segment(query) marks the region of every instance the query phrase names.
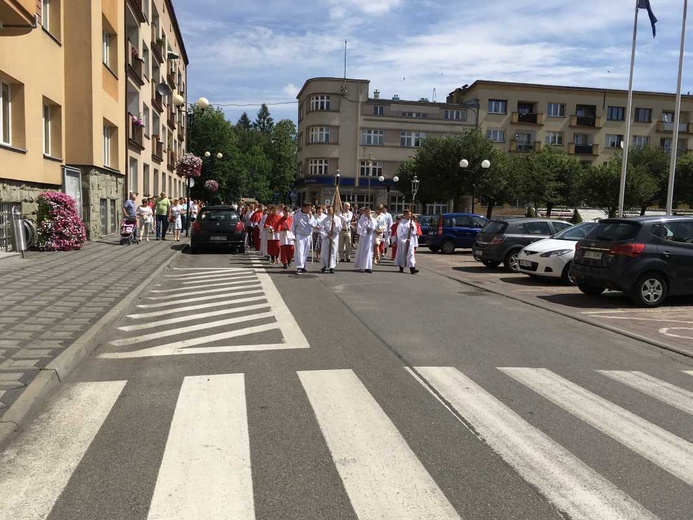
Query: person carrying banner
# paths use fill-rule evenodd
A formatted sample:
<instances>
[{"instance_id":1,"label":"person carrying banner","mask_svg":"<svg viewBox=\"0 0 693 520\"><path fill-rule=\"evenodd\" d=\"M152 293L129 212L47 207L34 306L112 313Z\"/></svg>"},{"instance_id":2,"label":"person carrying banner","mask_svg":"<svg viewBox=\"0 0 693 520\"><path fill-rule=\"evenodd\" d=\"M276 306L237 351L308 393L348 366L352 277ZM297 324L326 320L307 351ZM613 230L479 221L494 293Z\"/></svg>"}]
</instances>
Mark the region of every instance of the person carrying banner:
<instances>
[{"instance_id":1,"label":"person carrying banner","mask_svg":"<svg viewBox=\"0 0 693 520\"><path fill-rule=\"evenodd\" d=\"M316 223L311 211L312 205L308 202L304 202L302 209L294 214L291 230L296 237L295 242L296 266L297 270L296 274L301 274L307 272L305 265L310 252L310 246L312 231Z\"/></svg>"},{"instance_id":2,"label":"person carrying banner","mask_svg":"<svg viewBox=\"0 0 693 520\"><path fill-rule=\"evenodd\" d=\"M334 271L337 261L337 251L340 233L342 226L342 219L338 216L334 216L334 208L328 207L326 216L323 220L320 226L320 233L322 240L322 265L321 272L326 272L327 268L332 275Z\"/></svg>"},{"instance_id":3,"label":"person carrying banner","mask_svg":"<svg viewBox=\"0 0 693 520\"><path fill-rule=\"evenodd\" d=\"M399 268L399 272L403 273L405 268L409 268L412 275L416 274L420 271L415 267L415 250L418 245L418 237L419 233L418 228L413 218L410 210L405 209L402 217L397 228L397 249L395 263Z\"/></svg>"}]
</instances>

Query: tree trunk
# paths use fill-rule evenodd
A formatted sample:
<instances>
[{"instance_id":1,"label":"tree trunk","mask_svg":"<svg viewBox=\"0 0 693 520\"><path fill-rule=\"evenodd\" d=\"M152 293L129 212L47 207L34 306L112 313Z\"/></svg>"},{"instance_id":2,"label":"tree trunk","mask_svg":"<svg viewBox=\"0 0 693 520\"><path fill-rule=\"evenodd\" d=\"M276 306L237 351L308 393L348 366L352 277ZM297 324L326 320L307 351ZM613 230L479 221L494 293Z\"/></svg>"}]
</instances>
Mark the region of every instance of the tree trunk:
<instances>
[{"instance_id":1,"label":"tree trunk","mask_svg":"<svg viewBox=\"0 0 693 520\"><path fill-rule=\"evenodd\" d=\"M553 204L549 203L547 203L546 215L545 216L550 219L551 215Z\"/></svg>"},{"instance_id":2,"label":"tree trunk","mask_svg":"<svg viewBox=\"0 0 693 520\"><path fill-rule=\"evenodd\" d=\"M646 205L642 205L644 206L641 206L640 216L644 216L646 212L648 206Z\"/></svg>"},{"instance_id":3,"label":"tree trunk","mask_svg":"<svg viewBox=\"0 0 693 520\"><path fill-rule=\"evenodd\" d=\"M495 205L495 201L491 200L488 200L487 203L487 207L486 218L491 219L492 217L492 212L493 210Z\"/></svg>"}]
</instances>

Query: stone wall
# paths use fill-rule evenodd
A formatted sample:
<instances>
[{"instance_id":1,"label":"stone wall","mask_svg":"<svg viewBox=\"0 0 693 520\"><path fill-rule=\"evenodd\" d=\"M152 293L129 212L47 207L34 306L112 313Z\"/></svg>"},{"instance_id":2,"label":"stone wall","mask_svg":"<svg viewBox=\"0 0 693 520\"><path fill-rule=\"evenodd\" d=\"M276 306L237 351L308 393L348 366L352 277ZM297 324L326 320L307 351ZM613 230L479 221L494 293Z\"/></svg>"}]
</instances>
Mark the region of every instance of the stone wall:
<instances>
[{"instance_id":1,"label":"stone wall","mask_svg":"<svg viewBox=\"0 0 693 520\"><path fill-rule=\"evenodd\" d=\"M81 168L82 174L83 217L88 239L94 240L118 230L122 205L124 200L125 178L120 174L89 167ZM101 204L102 199L106 199L106 209L105 213L106 223L105 234L102 229Z\"/></svg>"},{"instance_id":2,"label":"stone wall","mask_svg":"<svg viewBox=\"0 0 693 520\"><path fill-rule=\"evenodd\" d=\"M36 184L32 183L31 184L9 180L10 179L0 179L0 202L5 202L20 203L22 214L27 217L35 219L38 206L36 200L39 195L48 191L61 191L61 186Z\"/></svg>"}]
</instances>

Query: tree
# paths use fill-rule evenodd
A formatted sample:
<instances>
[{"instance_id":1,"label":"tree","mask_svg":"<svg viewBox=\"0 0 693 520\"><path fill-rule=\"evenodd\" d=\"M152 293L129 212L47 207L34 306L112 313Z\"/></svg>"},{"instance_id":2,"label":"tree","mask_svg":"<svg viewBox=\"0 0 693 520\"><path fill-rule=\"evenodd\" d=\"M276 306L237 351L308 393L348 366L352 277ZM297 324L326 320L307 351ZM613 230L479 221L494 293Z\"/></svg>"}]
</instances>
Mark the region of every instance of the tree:
<instances>
[{"instance_id":1,"label":"tree","mask_svg":"<svg viewBox=\"0 0 693 520\"><path fill-rule=\"evenodd\" d=\"M257 130L263 134L268 135L271 133L274 126L274 122L271 116L267 105L263 103L260 109L257 114L256 119L252 124L253 129Z\"/></svg>"},{"instance_id":2,"label":"tree","mask_svg":"<svg viewBox=\"0 0 693 520\"><path fill-rule=\"evenodd\" d=\"M640 208L641 216L645 214L647 207L657 203L663 206L666 202L666 198L670 157L666 151L653 145L640 148L633 148L629 153L628 177L633 169L641 170L636 174L641 180L641 184L634 195L636 205Z\"/></svg>"},{"instance_id":3,"label":"tree","mask_svg":"<svg viewBox=\"0 0 693 520\"><path fill-rule=\"evenodd\" d=\"M243 112L243 113L237 122L236 127L241 129L244 130L250 130L252 126L252 124L246 112Z\"/></svg>"},{"instance_id":4,"label":"tree","mask_svg":"<svg viewBox=\"0 0 693 520\"><path fill-rule=\"evenodd\" d=\"M286 200L291 189L295 177L297 160L297 132L295 124L291 120L285 119L279 121L273 128L271 134L271 143L268 155L271 159L272 163L272 170L270 174L270 183L273 189L281 194L282 200Z\"/></svg>"},{"instance_id":5,"label":"tree","mask_svg":"<svg viewBox=\"0 0 693 520\"><path fill-rule=\"evenodd\" d=\"M517 195L520 182L520 170L517 166L518 160L510 156L506 153L495 148L489 158L491 164L489 168L485 170L482 176L478 179L475 190L476 194L487 207L486 217L490 219L492 215L494 207L514 199Z\"/></svg>"},{"instance_id":6,"label":"tree","mask_svg":"<svg viewBox=\"0 0 693 520\"><path fill-rule=\"evenodd\" d=\"M686 154L678 158L677 162L674 189L674 203L677 207L679 203L684 203L693 208L693 155Z\"/></svg>"}]
</instances>

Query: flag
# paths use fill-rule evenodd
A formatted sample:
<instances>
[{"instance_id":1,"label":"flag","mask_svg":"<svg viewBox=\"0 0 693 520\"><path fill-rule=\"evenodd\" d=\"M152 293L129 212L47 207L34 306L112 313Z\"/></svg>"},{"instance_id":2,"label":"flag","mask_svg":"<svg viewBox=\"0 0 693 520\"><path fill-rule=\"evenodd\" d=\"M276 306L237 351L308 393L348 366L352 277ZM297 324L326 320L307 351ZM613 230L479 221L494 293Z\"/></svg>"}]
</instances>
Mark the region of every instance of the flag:
<instances>
[{"instance_id":1,"label":"flag","mask_svg":"<svg viewBox=\"0 0 693 520\"><path fill-rule=\"evenodd\" d=\"M655 25L658 21L653 12L651 8L649 0L638 0L638 8L647 10L650 21L652 26L653 38L656 37L656 30Z\"/></svg>"},{"instance_id":2,"label":"flag","mask_svg":"<svg viewBox=\"0 0 693 520\"><path fill-rule=\"evenodd\" d=\"M335 191L332 202L332 206L334 215L341 215L343 212L341 197L339 192L339 188L338 185L335 189Z\"/></svg>"}]
</instances>

